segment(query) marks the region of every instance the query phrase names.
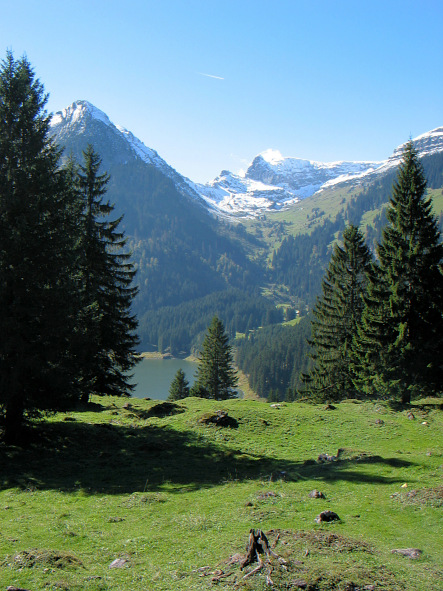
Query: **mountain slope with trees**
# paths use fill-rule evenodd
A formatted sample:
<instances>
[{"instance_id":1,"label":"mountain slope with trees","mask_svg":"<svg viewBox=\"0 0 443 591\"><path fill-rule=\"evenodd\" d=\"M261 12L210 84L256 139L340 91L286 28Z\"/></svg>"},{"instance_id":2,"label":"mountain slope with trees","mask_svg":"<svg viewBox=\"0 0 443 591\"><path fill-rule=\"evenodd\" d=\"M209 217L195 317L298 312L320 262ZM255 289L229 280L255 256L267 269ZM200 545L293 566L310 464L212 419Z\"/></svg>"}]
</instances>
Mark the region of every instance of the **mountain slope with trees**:
<instances>
[{"instance_id":1,"label":"mountain slope with trees","mask_svg":"<svg viewBox=\"0 0 443 591\"><path fill-rule=\"evenodd\" d=\"M65 146L65 158L71 153L78 154L91 142L103 159L103 167L112 175L108 187L108 195L117 216L124 214L121 225L134 256L139 293L134 303L134 310L141 320L140 335L143 347L160 344L164 350L170 342L174 351L190 350L195 344L190 325L186 326L187 312L182 316L183 306L199 306L202 299L225 291L245 294L238 301L243 313L252 319L256 316L253 302L249 311L245 309L244 300L260 291L272 306L280 302L303 313L312 307L321 291L321 281L329 261L334 243L348 222L360 227L372 251L380 238L391 184L395 170L391 165L396 159L395 153L382 174L327 188L283 211L268 211L265 217L247 220L239 219L217 218L192 189L192 185L164 162L155 151L145 147L128 132L112 125L105 115L83 101L77 101L83 106L74 126L64 115L63 124L54 124L52 130L61 146ZM424 145L423 165L432 180L429 186L436 187L440 184L443 154ZM230 306L216 311L232 334L232 325L239 325ZM53 119L56 123L61 117L58 113ZM255 323L253 330L263 324Z\"/></svg>"}]
</instances>

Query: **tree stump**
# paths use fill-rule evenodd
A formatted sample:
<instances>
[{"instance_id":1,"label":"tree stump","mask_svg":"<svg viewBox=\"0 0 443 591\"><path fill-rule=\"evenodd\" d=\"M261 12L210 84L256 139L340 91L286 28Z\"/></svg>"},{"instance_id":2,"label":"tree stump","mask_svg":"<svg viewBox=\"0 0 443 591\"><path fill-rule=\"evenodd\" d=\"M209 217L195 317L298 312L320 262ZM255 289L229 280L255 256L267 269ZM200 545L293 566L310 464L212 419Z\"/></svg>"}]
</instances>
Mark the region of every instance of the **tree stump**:
<instances>
[{"instance_id":1,"label":"tree stump","mask_svg":"<svg viewBox=\"0 0 443 591\"><path fill-rule=\"evenodd\" d=\"M271 561L271 558L277 559L280 566L286 570L286 561L273 551L266 536L262 530L258 530L250 529L249 538L245 557L240 563L240 568L242 569L255 562L258 562L258 566L247 573L243 578L249 577L257 573L265 566L265 562L262 557L263 555L266 560L267 571L266 576L266 581L268 585L273 585L271 575L273 568Z\"/></svg>"},{"instance_id":2,"label":"tree stump","mask_svg":"<svg viewBox=\"0 0 443 591\"><path fill-rule=\"evenodd\" d=\"M255 562L259 562L259 564L263 564L262 555L279 559L279 557L271 548L268 539L262 530L257 530L251 529L250 531L248 544L246 550L247 550L246 555L240 565L242 570L246 566Z\"/></svg>"}]
</instances>

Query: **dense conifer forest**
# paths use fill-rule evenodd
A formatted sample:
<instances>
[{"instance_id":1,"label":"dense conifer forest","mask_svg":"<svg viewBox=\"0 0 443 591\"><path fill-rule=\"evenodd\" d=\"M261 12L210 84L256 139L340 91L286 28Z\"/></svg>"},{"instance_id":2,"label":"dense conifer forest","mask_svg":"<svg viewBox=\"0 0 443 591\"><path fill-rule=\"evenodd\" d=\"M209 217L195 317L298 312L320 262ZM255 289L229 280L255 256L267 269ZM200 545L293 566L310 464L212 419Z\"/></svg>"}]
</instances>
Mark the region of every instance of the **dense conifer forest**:
<instances>
[{"instance_id":1,"label":"dense conifer forest","mask_svg":"<svg viewBox=\"0 0 443 591\"><path fill-rule=\"evenodd\" d=\"M281 322L283 318L282 310L278 309L268 300L255 291L245 291L232 289L213 293L204 297L176 306L167 307L146 312L140 319L140 329L144 339L142 343L143 350L157 350L161 352L169 352L174 355L178 355L195 351L202 342L202 337L214 314L228 321L223 321L231 339L235 339L237 333L248 333L258 327Z\"/></svg>"},{"instance_id":2,"label":"dense conifer forest","mask_svg":"<svg viewBox=\"0 0 443 591\"><path fill-rule=\"evenodd\" d=\"M309 362L308 356L309 348L308 340L311 334L310 321L310 316L305 316L296 325L288 325L274 324L251 333L244 338L236 341L237 359L238 366L247 374L250 386L260 396L266 398L270 401L294 399L301 384L300 377L301 373L307 371Z\"/></svg>"}]
</instances>

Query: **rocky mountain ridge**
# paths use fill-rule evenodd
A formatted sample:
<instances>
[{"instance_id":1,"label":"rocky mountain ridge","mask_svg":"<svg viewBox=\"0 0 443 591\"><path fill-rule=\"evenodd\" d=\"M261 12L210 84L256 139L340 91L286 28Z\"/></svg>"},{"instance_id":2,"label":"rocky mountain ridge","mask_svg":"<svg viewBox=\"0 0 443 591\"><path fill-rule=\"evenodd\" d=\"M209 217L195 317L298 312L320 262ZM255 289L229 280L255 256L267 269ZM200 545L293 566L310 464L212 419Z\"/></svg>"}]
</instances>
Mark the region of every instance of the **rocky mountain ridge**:
<instances>
[{"instance_id":1,"label":"rocky mountain ridge","mask_svg":"<svg viewBox=\"0 0 443 591\"><path fill-rule=\"evenodd\" d=\"M198 184L178 173L153 149L148 147L128 130L112 123L107 115L87 101L77 101L62 111L55 114L51 122L52 131L61 145L68 139L72 150L72 136L78 136L80 144L82 134L88 130L89 136L105 137L112 149L112 159L124 164L130 158L138 158L157 169L172 181L181 195L197 202L219 217L237 218L258 217L267 212L283 210L300 201L334 185L357 185L366 181L370 182L387 173L399 164L403 146L397 147L391 156L382 162L342 161L325 163L282 156L277 150L267 150L255 157L245 173L239 174L224 170L210 183ZM413 141L421 157L443 152L443 126L416 137ZM105 168L108 154L103 154Z\"/></svg>"}]
</instances>

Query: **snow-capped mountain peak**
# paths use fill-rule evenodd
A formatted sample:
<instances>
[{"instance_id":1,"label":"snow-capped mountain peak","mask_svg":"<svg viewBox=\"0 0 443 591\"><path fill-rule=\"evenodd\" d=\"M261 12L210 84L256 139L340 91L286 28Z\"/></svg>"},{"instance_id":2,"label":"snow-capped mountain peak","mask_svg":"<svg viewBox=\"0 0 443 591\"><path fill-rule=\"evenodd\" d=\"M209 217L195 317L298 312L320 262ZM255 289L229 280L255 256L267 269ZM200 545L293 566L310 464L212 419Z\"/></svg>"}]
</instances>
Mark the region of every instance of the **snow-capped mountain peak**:
<instances>
[{"instance_id":1,"label":"snow-capped mountain peak","mask_svg":"<svg viewBox=\"0 0 443 591\"><path fill-rule=\"evenodd\" d=\"M93 119L99 120L107 125L112 125L112 124L107 115L102 111L87 101L83 100L79 100L74 102L66 108L54 114L51 120L51 127L56 127L61 125L65 126L67 125L72 126L77 123L81 123L85 124L88 120Z\"/></svg>"},{"instance_id":2,"label":"snow-capped mountain peak","mask_svg":"<svg viewBox=\"0 0 443 591\"><path fill-rule=\"evenodd\" d=\"M224 172L211 183L196 186L196 190L213 207L227 214L235 214L241 217L254 216L270 211L283 209L296 202L334 185L345 183L359 184L365 180L370 180L377 175L383 175L399 165L404 149L404 143L393 151L389 158L382 162L356 161L321 162L290 157L284 157L278 150L270 149L262 152L254 158L245 173L238 175ZM443 126L416 137L413 141L420 158L443 152Z\"/></svg>"},{"instance_id":3,"label":"snow-capped mountain peak","mask_svg":"<svg viewBox=\"0 0 443 591\"><path fill-rule=\"evenodd\" d=\"M92 122L96 121L105 124L112 131L121 134L130 148L133 150L136 155L146 162L151 163L160 168L164 167L168 167L167 163L161 159L156 151L146 146L128 130L119 125L115 125L104 112L99 109L86 100L79 100L74 102L68 107L54 115L51 120L51 128L56 131L58 136L74 131L77 133L85 132Z\"/></svg>"},{"instance_id":4,"label":"snow-capped mountain peak","mask_svg":"<svg viewBox=\"0 0 443 591\"><path fill-rule=\"evenodd\" d=\"M443 137L443 127L439 127L422 134L413 139L414 147L419 153L421 157L434 154L442 151ZM401 157L405 144L402 144L393 151L392 159Z\"/></svg>"},{"instance_id":5,"label":"snow-capped mountain peak","mask_svg":"<svg viewBox=\"0 0 443 591\"><path fill-rule=\"evenodd\" d=\"M51 132L56 138L58 143L63 146L68 138L72 147L72 137L78 137L77 150L74 149L75 156L81 158L81 150L85 149L87 142L94 145L97 141L102 145L106 145L110 147L109 151L100 155L103 159L105 167L109 167L113 163L125 163L132 158L137 158L161 171L165 176L171 179L177 188L184 196L189 197L200 203L204 203L201 198L195 191L192 183L178 173L153 149L148 147L130 131L119 125L115 125L104 112L85 100L77 100L69 106L61 111L54 114L51 120Z\"/></svg>"},{"instance_id":6,"label":"snow-capped mountain peak","mask_svg":"<svg viewBox=\"0 0 443 591\"><path fill-rule=\"evenodd\" d=\"M277 149L267 149L256 156L245 172L237 174L224 170L211 183L196 184L181 175L163 160L155 150L147 146L131 132L121 126L113 124L105 113L87 101L79 99L65 109L55 114L51 121L51 129L59 144L64 145L66 139L71 139L69 143L72 149L72 137L80 138L73 148L77 150L76 156L80 156L87 143L94 144L98 137L101 146L109 146L108 152L102 155L105 167L114 162L125 163L131 158L137 158L159 170L173 182L183 196L194 199L219 215L231 217L254 217L267 212L284 209L300 200L339 183L360 183L364 180L371 180L373 175L384 174L398 165L401 159L404 145L399 146L387 160L381 162L349 161L321 162L284 156ZM413 140L420 157L432 155L443 151L443 126L420 135Z\"/></svg>"}]
</instances>

